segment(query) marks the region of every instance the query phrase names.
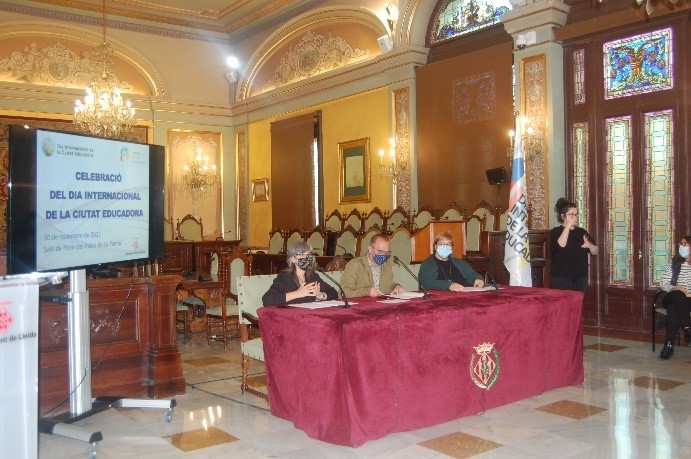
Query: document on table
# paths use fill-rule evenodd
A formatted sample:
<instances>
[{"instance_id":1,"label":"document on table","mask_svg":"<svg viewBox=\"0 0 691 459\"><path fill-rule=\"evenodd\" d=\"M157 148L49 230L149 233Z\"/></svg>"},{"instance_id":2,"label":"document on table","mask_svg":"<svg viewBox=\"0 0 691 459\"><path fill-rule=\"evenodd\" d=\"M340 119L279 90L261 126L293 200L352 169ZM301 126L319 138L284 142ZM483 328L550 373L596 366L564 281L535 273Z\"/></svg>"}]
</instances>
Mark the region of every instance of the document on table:
<instances>
[{"instance_id":1,"label":"document on table","mask_svg":"<svg viewBox=\"0 0 691 459\"><path fill-rule=\"evenodd\" d=\"M342 307L346 305L343 301L331 300L329 301L318 301L306 303L297 303L289 305L291 307L303 308L308 309L315 309L331 307ZM356 304L354 303L348 303L351 304Z\"/></svg>"},{"instance_id":2,"label":"document on table","mask_svg":"<svg viewBox=\"0 0 691 459\"><path fill-rule=\"evenodd\" d=\"M502 288L495 288L495 286L486 286L482 287L465 287L465 292L476 292L495 291Z\"/></svg>"},{"instance_id":3,"label":"document on table","mask_svg":"<svg viewBox=\"0 0 691 459\"><path fill-rule=\"evenodd\" d=\"M424 297L425 293L423 292L404 292L399 294L394 294L386 295L389 297L404 300Z\"/></svg>"}]
</instances>

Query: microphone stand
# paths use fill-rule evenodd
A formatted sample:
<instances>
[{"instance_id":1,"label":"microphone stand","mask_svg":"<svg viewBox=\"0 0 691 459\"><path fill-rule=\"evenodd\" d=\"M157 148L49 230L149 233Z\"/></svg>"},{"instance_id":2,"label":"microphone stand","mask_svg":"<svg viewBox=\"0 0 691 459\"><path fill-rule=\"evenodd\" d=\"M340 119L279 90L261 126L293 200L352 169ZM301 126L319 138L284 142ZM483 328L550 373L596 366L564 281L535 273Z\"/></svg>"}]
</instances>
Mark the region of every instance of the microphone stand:
<instances>
[{"instance_id":1,"label":"microphone stand","mask_svg":"<svg viewBox=\"0 0 691 459\"><path fill-rule=\"evenodd\" d=\"M492 275L487 272L486 274L489 279L491 283L494 287L496 292L498 293L499 291L499 287Z\"/></svg>"},{"instance_id":2,"label":"microphone stand","mask_svg":"<svg viewBox=\"0 0 691 459\"><path fill-rule=\"evenodd\" d=\"M423 293L423 297L421 298L425 299L429 298L429 296L427 290L420 282L418 277L395 255L393 255L393 259L395 263L403 267L418 283L418 285L420 289Z\"/></svg>"},{"instance_id":3,"label":"microphone stand","mask_svg":"<svg viewBox=\"0 0 691 459\"><path fill-rule=\"evenodd\" d=\"M323 268L319 267L317 267L317 271L323 274L339 288L341 296L342 296L344 303L343 309L344 308L349 308L350 306L348 302L348 300L342 287L340 283L338 282L326 272Z\"/></svg>"}]
</instances>

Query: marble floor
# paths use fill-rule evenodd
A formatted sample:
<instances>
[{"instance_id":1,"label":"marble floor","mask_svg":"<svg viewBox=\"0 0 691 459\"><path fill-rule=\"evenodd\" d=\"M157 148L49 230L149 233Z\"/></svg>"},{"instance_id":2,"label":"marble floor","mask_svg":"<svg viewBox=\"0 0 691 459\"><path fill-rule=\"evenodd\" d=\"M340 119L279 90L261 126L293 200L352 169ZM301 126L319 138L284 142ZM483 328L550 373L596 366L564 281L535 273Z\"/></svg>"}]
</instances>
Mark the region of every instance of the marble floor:
<instances>
[{"instance_id":1,"label":"marble floor","mask_svg":"<svg viewBox=\"0 0 691 459\"><path fill-rule=\"evenodd\" d=\"M420 430L391 434L357 448L342 447L311 439L287 421L271 416L266 402L259 397L241 394L239 344L233 341L225 351L220 343L197 342L181 347L187 392L179 396L172 423L165 423L162 409L112 409L78 422L80 426L101 431L104 438L97 446L98 458L211 458L220 457L255 458L527 458L547 457L562 458L691 458L691 347L677 347L673 359L660 361L643 334L598 334L592 330L585 330L585 382L581 385L561 388L481 413ZM88 457L88 445L68 438L39 434L39 457L44 459ZM262 364L254 362L252 368L252 385L259 389L265 386Z\"/></svg>"}]
</instances>

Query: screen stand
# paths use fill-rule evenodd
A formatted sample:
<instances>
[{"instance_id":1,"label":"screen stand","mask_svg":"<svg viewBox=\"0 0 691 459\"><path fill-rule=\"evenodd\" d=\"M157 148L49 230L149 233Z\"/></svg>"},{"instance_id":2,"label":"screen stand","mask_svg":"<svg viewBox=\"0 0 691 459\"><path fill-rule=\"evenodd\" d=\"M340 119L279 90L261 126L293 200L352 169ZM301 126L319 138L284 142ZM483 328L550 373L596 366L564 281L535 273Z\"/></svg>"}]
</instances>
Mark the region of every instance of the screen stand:
<instances>
[{"instance_id":1,"label":"screen stand","mask_svg":"<svg viewBox=\"0 0 691 459\"><path fill-rule=\"evenodd\" d=\"M101 432L88 430L71 424L79 420L89 417L112 407L133 408L157 408L166 409L164 417L165 422L172 422L173 409L177 405L175 400L132 399L117 397L102 397L92 398L91 389L90 325L89 304L89 296L86 286L86 270L70 270L70 291L66 297L46 297L49 301L66 303L68 310L68 347L70 399L70 411L51 418L40 418L38 424L39 432L59 435L90 443L89 453L91 457L96 457L97 442L103 439Z\"/></svg>"}]
</instances>

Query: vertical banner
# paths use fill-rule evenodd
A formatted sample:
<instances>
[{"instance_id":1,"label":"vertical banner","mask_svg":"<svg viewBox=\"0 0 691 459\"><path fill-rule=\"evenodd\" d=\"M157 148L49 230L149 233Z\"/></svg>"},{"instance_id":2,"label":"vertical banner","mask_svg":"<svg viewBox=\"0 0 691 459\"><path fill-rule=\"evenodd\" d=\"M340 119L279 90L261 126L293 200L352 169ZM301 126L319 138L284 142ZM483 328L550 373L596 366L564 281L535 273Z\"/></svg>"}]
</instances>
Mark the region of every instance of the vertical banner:
<instances>
[{"instance_id":1,"label":"vertical banner","mask_svg":"<svg viewBox=\"0 0 691 459\"><path fill-rule=\"evenodd\" d=\"M504 264L510 274L510 285L528 287L532 286L528 233L528 220L527 195L524 154L523 153L520 120L517 121L512 166L512 177L509 201L509 210L508 214Z\"/></svg>"},{"instance_id":2,"label":"vertical banner","mask_svg":"<svg viewBox=\"0 0 691 459\"><path fill-rule=\"evenodd\" d=\"M38 386L38 284L34 278L24 280L0 280L0 407L0 457L15 458L37 458Z\"/></svg>"}]
</instances>

